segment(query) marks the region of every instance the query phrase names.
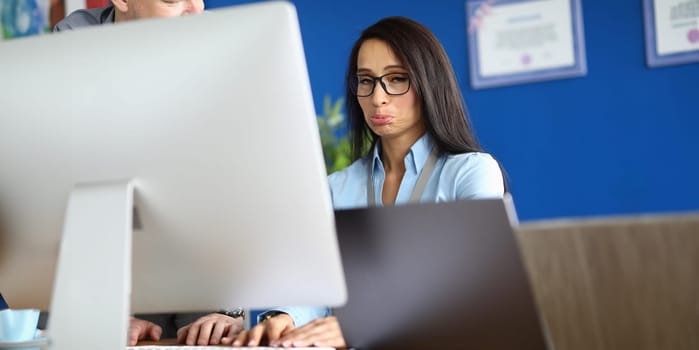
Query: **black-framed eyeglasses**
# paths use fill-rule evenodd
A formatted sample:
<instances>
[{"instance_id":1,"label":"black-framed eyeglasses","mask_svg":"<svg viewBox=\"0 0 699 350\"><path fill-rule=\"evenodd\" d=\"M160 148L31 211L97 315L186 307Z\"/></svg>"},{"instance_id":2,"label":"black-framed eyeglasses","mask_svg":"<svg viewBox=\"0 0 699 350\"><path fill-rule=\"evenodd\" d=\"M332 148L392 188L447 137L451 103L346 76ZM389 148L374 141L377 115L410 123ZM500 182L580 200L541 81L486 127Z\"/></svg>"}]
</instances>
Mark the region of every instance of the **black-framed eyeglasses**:
<instances>
[{"instance_id":1,"label":"black-framed eyeglasses","mask_svg":"<svg viewBox=\"0 0 699 350\"><path fill-rule=\"evenodd\" d=\"M372 95L375 89L377 81L379 82L385 92L389 95L402 95L407 93L410 88L410 79L408 73L389 73L378 77L374 77L367 75L358 75L354 77L351 84L352 92L358 97L367 97Z\"/></svg>"}]
</instances>

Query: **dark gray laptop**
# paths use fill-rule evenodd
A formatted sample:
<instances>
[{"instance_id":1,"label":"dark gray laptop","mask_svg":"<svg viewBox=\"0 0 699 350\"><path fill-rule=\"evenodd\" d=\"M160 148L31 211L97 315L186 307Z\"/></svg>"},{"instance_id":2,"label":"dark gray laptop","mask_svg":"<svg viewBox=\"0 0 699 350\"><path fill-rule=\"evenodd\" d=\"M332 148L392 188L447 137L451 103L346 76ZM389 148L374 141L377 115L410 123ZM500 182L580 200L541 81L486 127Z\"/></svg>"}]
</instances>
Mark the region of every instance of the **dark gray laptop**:
<instances>
[{"instance_id":1,"label":"dark gray laptop","mask_svg":"<svg viewBox=\"0 0 699 350\"><path fill-rule=\"evenodd\" d=\"M348 290L347 306L335 310L349 347L361 349L546 349L546 342L512 228L516 220L509 198L503 199L463 201L335 211L337 230Z\"/></svg>"}]
</instances>

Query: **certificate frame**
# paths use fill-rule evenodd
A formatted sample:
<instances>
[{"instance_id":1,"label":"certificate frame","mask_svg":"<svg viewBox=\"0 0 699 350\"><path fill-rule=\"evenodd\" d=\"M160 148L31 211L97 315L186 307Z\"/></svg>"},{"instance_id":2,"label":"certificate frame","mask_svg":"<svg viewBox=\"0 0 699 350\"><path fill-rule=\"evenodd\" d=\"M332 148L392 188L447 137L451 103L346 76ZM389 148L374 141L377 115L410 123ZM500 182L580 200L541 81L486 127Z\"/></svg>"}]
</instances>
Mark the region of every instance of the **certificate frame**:
<instances>
[{"instance_id":1,"label":"certificate frame","mask_svg":"<svg viewBox=\"0 0 699 350\"><path fill-rule=\"evenodd\" d=\"M581 6L580 0L466 0L466 7L468 47L469 51L469 68L472 88L479 89L529 83L543 81L584 76L587 74L587 68ZM479 31L482 25L487 23L489 13L496 12L499 6L517 5L528 6L537 6L546 1L563 1L568 3L569 13L560 14L568 17L570 26L570 37L564 40L570 40L570 45L565 54L569 59L568 64L562 65L540 66L535 68L512 72L483 74L483 66L480 61L486 43L479 42ZM522 57L522 65L528 57L525 53Z\"/></svg>"},{"instance_id":2,"label":"certificate frame","mask_svg":"<svg viewBox=\"0 0 699 350\"><path fill-rule=\"evenodd\" d=\"M696 28L688 30L693 32L693 39L696 44L696 49L671 53L659 53L659 34L656 26L659 25L657 21L656 0L643 0L646 58L647 66L651 68L672 65L683 64L695 62L699 62L699 29ZM688 31L687 39L690 40L690 34ZM695 20L699 21L699 17Z\"/></svg>"}]
</instances>

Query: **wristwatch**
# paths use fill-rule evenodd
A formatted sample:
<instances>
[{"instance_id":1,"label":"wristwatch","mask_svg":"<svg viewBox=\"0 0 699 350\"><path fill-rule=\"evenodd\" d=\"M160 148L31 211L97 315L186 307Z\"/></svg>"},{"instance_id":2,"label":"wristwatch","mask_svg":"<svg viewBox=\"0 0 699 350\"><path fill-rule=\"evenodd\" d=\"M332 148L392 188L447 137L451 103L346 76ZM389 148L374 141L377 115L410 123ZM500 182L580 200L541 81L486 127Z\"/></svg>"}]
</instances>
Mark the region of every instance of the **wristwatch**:
<instances>
[{"instance_id":1,"label":"wristwatch","mask_svg":"<svg viewBox=\"0 0 699 350\"><path fill-rule=\"evenodd\" d=\"M243 308L241 307L237 307L239 308L231 309L222 309L217 311L217 313L225 315L234 318L239 318L245 319L245 312Z\"/></svg>"}]
</instances>

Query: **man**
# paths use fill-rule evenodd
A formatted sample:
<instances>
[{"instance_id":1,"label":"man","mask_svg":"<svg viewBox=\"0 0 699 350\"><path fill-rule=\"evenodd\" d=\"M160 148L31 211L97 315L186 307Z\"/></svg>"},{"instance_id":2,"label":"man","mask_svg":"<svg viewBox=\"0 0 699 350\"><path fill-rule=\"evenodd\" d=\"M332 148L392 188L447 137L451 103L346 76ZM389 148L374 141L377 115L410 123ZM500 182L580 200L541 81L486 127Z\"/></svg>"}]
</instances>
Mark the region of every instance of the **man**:
<instances>
[{"instance_id":1,"label":"man","mask_svg":"<svg viewBox=\"0 0 699 350\"><path fill-rule=\"evenodd\" d=\"M128 335L128 345L133 346L140 340L148 339L159 340L163 335L168 338L177 337L178 342L193 345L219 344L222 338L229 339L236 336L243 328L243 321L244 315L241 308L228 311L222 311L215 313L161 314L153 315L140 315L139 318L131 317ZM111 0L111 5L102 8L79 10L72 13L56 24L52 31L57 32L90 26L116 23L140 19L163 17L172 17L202 13L204 9L203 0Z\"/></svg>"},{"instance_id":2,"label":"man","mask_svg":"<svg viewBox=\"0 0 699 350\"><path fill-rule=\"evenodd\" d=\"M140 19L162 17L173 17L191 14L198 14L203 12L204 8L204 4L203 0L111 0L112 5L101 8L82 10L78 10L70 14L65 18L56 24L53 30L55 32L88 26L115 23L131 20Z\"/></svg>"}]
</instances>

